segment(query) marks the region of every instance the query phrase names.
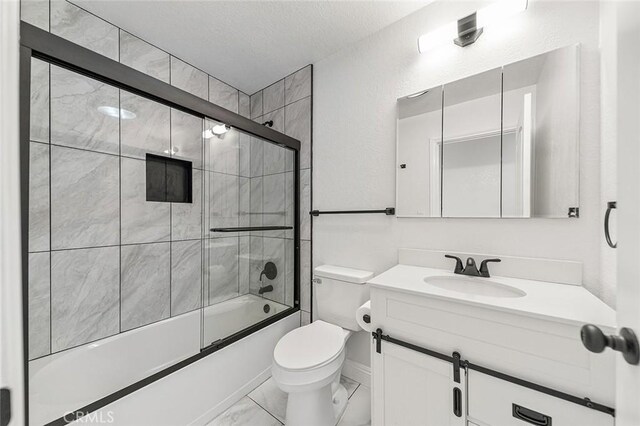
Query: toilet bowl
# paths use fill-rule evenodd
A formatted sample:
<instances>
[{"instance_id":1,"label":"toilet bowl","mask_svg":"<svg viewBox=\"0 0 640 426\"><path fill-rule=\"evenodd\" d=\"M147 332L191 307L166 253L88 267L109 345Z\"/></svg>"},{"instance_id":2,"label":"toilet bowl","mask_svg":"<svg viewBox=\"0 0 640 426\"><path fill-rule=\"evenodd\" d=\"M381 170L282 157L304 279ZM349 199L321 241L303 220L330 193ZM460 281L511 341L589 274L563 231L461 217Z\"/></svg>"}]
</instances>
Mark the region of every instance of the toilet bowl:
<instances>
[{"instance_id":1,"label":"toilet bowl","mask_svg":"<svg viewBox=\"0 0 640 426\"><path fill-rule=\"evenodd\" d=\"M340 375L345 358L345 344L352 333L338 326L319 320L305 326L294 330L283 337L275 347L272 371L273 378L281 389L288 393L286 420L287 426L321 426L334 425L344 411L347 401L347 391L340 383Z\"/></svg>"},{"instance_id":2,"label":"toilet bowl","mask_svg":"<svg viewBox=\"0 0 640 426\"><path fill-rule=\"evenodd\" d=\"M373 276L372 272L325 265L315 269L315 291L317 302L317 320L308 325L293 330L281 338L274 350L272 373L275 382L288 396L285 422L286 426L335 426L345 409L348 401L347 390L339 383L343 364L346 357L346 343L353 332L361 330L355 319L355 314L358 307L368 299L368 288L364 283Z\"/></svg>"}]
</instances>

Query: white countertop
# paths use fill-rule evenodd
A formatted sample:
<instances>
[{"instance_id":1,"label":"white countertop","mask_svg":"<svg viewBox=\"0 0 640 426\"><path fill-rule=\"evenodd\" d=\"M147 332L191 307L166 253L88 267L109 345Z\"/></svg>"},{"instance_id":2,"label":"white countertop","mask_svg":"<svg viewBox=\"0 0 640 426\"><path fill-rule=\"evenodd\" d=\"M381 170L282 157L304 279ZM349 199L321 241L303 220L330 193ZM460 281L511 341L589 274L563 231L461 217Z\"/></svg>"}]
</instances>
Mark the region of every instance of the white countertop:
<instances>
[{"instance_id":1,"label":"white countertop","mask_svg":"<svg viewBox=\"0 0 640 426\"><path fill-rule=\"evenodd\" d=\"M483 280L487 279L454 274L449 271L409 265L397 265L368 281L370 286L472 305L560 322L578 325L583 325L589 323L615 330L616 324L616 315L614 310L583 287L579 286L505 277L493 276L487 280L511 286L524 291L527 295L516 298L489 297L453 291L425 283L424 278L431 276L439 276L462 277Z\"/></svg>"}]
</instances>

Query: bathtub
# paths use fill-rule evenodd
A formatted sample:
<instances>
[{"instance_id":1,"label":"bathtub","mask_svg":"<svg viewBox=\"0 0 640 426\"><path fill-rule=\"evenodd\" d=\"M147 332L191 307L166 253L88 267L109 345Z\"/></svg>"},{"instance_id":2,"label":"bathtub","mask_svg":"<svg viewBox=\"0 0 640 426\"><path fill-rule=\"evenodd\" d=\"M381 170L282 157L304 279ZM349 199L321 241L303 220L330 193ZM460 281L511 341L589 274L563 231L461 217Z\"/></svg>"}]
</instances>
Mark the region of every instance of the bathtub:
<instances>
[{"instance_id":1,"label":"bathtub","mask_svg":"<svg viewBox=\"0 0 640 426\"><path fill-rule=\"evenodd\" d=\"M52 421L151 375L200 352L202 338L206 345L230 335L287 309L287 306L248 294L211 306L152 324L29 362L30 425L41 425ZM264 312L265 305L269 305L269 313Z\"/></svg>"},{"instance_id":2,"label":"bathtub","mask_svg":"<svg viewBox=\"0 0 640 426\"><path fill-rule=\"evenodd\" d=\"M246 294L206 308L203 313L204 327L203 333L205 346L215 341L231 335L287 309L288 306L251 294ZM265 312L265 306L268 306L268 312Z\"/></svg>"}]
</instances>

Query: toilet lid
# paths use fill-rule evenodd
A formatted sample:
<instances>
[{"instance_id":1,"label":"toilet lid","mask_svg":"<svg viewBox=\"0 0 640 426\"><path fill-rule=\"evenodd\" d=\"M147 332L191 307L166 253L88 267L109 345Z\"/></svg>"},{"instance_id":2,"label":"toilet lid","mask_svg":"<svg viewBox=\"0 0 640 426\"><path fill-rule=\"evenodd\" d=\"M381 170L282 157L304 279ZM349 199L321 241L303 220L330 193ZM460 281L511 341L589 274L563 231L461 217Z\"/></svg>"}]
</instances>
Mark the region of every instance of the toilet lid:
<instances>
[{"instance_id":1,"label":"toilet lid","mask_svg":"<svg viewBox=\"0 0 640 426\"><path fill-rule=\"evenodd\" d=\"M343 349L345 340L344 333L341 327L318 320L308 325L295 329L283 336L277 344L274 350L274 359L277 364L286 369L295 370L300 370L313 368L321 365L333 360Z\"/></svg>"}]
</instances>

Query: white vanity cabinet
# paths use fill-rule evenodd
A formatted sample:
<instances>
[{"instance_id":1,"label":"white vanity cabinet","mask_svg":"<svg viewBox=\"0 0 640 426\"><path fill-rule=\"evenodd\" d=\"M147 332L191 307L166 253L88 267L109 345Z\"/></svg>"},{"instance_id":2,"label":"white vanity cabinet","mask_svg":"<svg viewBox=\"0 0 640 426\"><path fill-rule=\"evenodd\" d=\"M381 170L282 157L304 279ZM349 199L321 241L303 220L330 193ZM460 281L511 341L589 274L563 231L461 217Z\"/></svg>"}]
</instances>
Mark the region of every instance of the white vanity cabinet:
<instances>
[{"instance_id":1,"label":"white vanity cabinet","mask_svg":"<svg viewBox=\"0 0 640 426\"><path fill-rule=\"evenodd\" d=\"M384 344L381 348L381 353L373 358L372 371L373 401L372 408L373 424L389 426L422 426L426 425L449 426L466 426L465 419L464 395L465 385L464 375L461 375L460 383L455 383L453 379L451 363L399 346ZM459 416L454 413L454 404L461 404L455 408ZM454 391L460 394L457 398Z\"/></svg>"},{"instance_id":2,"label":"white vanity cabinet","mask_svg":"<svg viewBox=\"0 0 640 426\"><path fill-rule=\"evenodd\" d=\"M614 426L614 417L608 414L597 411L569 402L471 370L468 374L468 409L469 421L472 426L476 421L478 425L489 426L524 426L530 424L542 426Z\"/></svg>"},{"instance_id":3,"label":"white vanity cabinet","mask_svg":"<svg viewBox=\"0 0 640 426\"><path fill-rule=\"evenodd\" d=\"M376 340L372 338L372 425L377 426L438 426L461 425L496 426L614 426L614 417L610 414L515 383L519 379L582 400L586 398L605 407L613 407L615 399L615 360L613 351L596 354L587 351L580 340L580 327L585 323L596 323L610 335L616 327L609 320L608 307L601 308L597 299L578 286L559 286L556 299L537 292L555 284L522 280L497 278L500 282L517 287L527 294L518 301L499 301L494 297L457 298L453 292L451 298L446 291L435 290L431 293L423 274L447 272L399 265L370 281L371 301L371 324L374 331L380 329L385 336L448 356L455 352L472 365L468 370L460 369L460 384L453 380L454 370L452 362L382 339L378 354ZM455 416L453 391L457 386L462 392L462 416ZM517 380L493 377L482 369L513 377ZM555 316L554 312L564 312L567 317ZM545 305L537 310L535 304Z\"/></svg>"}]
</instances>

